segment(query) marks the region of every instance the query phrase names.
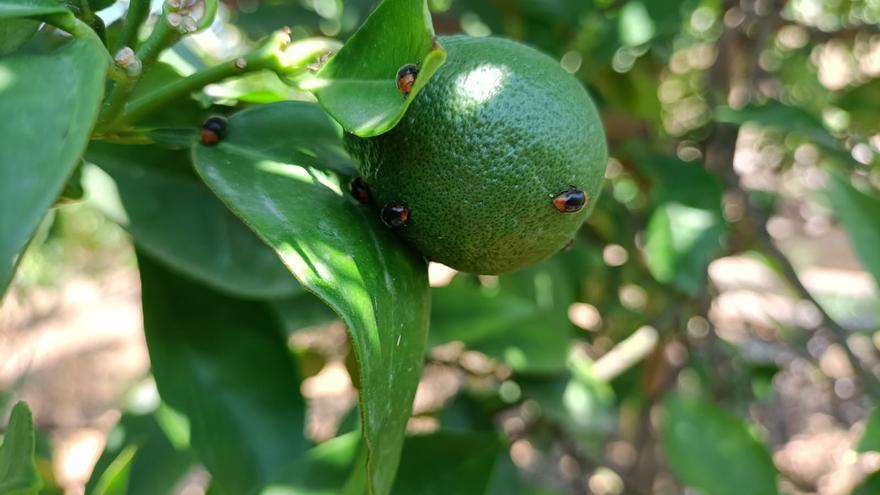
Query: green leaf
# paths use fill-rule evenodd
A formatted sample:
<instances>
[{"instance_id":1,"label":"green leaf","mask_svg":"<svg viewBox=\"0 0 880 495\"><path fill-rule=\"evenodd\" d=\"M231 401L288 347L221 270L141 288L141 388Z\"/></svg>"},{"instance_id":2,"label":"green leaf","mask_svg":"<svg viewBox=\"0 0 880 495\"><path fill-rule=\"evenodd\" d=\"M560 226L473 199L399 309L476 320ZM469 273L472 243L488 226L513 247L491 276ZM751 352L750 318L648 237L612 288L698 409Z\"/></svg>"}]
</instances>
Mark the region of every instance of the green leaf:
<instances>
[{"instance_id":1,"label":"green leaf","mask_svg":"<svg viewBox=\"0 0 880 495\"><path fill-rule=\"evenodd\" d=\"M35 437L31 413L26 403L18 402L13 409L0 448L0 495L28 495L33 494L42 487L42 482L38 474L34 459L35 451Z\"/></svg>"},{"instance_id":2,"label":"green leaf","mask_svg":"<svg viewBox=\"0 0 880 495\"><path fill-rule=\"evenodd\" d=\"M194 465L195 459L190 449L177 450L159 424L156 418L162 414L156 411L145 414L125 413L109 434L105 449L95 466L85 492L93 495L101 484L106 484L116 477L125 475L126 483L118 485L126 495L150 495L172 493L174 488ZM113 471L113 464L120 465L117 461L128 456L125 451L131 448L136 449L128 464L120 464L126 466L124 473L118 470L115 474L107 471ZM157 411L170 410L164 405Z\"/></svg>"},{"instance_id":3,"label":"green leaf","mask_svg":"<svg viewBox=\"0 0 880 495\"><path fill-rule=\"evenodd\" d=\"M569 264L565 252L531 268L500 276L499 283L502 293L530 301L538 310L536 314L519 322L507 335L481 344L481 351L491 355L503 353L505 362L515 370L521 372L549 374L565 371L571 333L573 327L568 317L568 309L576 296L576 284L570 275L576 271Z\"/></svg>"},{"instance_id":4,"label":"green leaf","mask_svg":"<svg viewBox=\"0 0 880 495\"><path fill-rule=\"evenodd\" d=\"M511 328L537 312L537 308L531 301L505 293L480 286L478 282L468 277L457 276L449 285L432 289L431 330L429 334L429 345L434 346L440 345L453 341L460 341L472 348L480 342L488 339L506 336Z\"/></svg>"},{"instance_id":5,"label":"green leaf","mask_svg":"<svg viewBox=\"0 0 880 495\"><path fill-rule=\"evenodd\" d=\"M145 332L154 376L163 402L187 420L191 434L191 444L208 470L226 493L247 493L268 481L277 470L306 451L307 445L303 434L305 406L299 391L300 384L295 365L287 349L282 329L266 303L234 299L183 278L167 270L146 256L139 254Z\"/></svg>"},{"instance_id":6,"label":"green leaf","mask_svg":"<svg viewBox=\"0 0 880 495\"><path fill-rule=\"evenodd\" d=\"M426 0L383 0L355 34L350 38L339 52L325 64L312 80L307 81L304 87L312 91L324 109L348 131L362 137L376 136L388 131L396 125L418 93L445 60L447 54L436 41ZM418 76L408 96L404 96L396 86L397 71L406 64L415 64L419 66Z\"/></svg>"},{"instance_id":7,"label":"green leaf","mask_svg":"<svg viewBox=\"0 0 880 495\"><path fill-rule=\"evenodd\" d=\"M93 495L126 495L128 491L129 480L131 472L133 461L138 449L137 445L130 445L123 449L118 455L103 472L94 489L91 493Z\"/></svg>"},{"instance_id":8,"label":"green leaf","mask_svg":"<svg viewBox=\"0 0 880 495\"><path fill-rule=\"evenodd\" d=\"M481 352L512 367L516 371L526 373L543 373L563 370L568 346L569 324L567 318L555 318L553 312L542 311L533 299L508 292L480 287L475 280L457 276L449 286L432 289L432 318L428 344L435 346L454 341L461 341L470 349ZM551 286L557 281L549 280Z\"/></svg>"},{"instance_id":9,"label":"green leaf","mask_svg":"<svg viewBox=\"0 0 880 495\"><path fill-rule=\"evenodd\" d=\"M665 401L662 430L662 442L668 463L677 476L687 484L702 491L707 495L769 495L777 493L776 470L765 446L750 433L743 422L711 403L683 399L673 395Z\"/></svg>"},{"instance_id":10,"label":"green leaf","mask_svg":"<svg viewBox=\"0 0 880 495\"><path fill-rule=\"evenodd\" d=\"M869 418L866 426L858 445L858 452L880 451L880 407L875 407Z\"/></svg>"},{"instance_id":11,"label":"green leaf","mask_svg":"<svg viewBox=\"0 0 880 495\"><path fill-rule=\"evenodd\" d=\"M415 436L406 438L398 474L391 491L393 495L422 495L445 494L466 495L486 495L501 456L503 446L497 432L439 432L434 434ZM313 495L360 494L364 490L356 483L346 482L346 475L358 461L361 451L361 438L355 434L347 434L328 441L312 449L302 458L284 469L277 478L262 491L259 495Z\"/></svg>"},{"instance_id":12,"label":"green leaf","mask_svg":"<svg viewBox=\"0 0 880 495\"><path fill-rule=\"evenodd\" d=\"M708 265L720 251L720 238L726 231L726 224L721 211L722 186L717 178L701 167L674 159L661 158L652 159L644 166L654 178L655 190L653 194L654 209L647 226L644 253L646 263L652 275L660 282L672 284L687 293L694 295L703 293L706 282Z\"/></svg>"},{"instance_id":13,"label":"green leaf","mask_svg":"<svg viewBox=\"0 0 880 495\"><path fill-rule=\"evenodd\" d=\"M30 39L36 32L40 25L39 21L27 19L14 19L0 19L0 56L4 56L13 52Z\"/></svg>"},{"instance_id":14,"label":"green leaf","mask_svg":"<svg viewBox=\"0 0 880 495\"><path fill-rule=\"evenodd\" d=\"M850 118L850 127L855 129L866 135L876 134L880 129L880 124L876 118L878 108L877 103L880 99L880 79L874 78L859 86L849 87L841 92L836 99L835 105L847 112Z\"/></svg>"},{"instance_id":15,"label":"green leaf","mask_svg":"<svg viewBox=\"0 0 880 495\"><path fill-rule=\"evenodd\" d=\"M345 482L358 460L362 445L361 436L356 431L327 441L309 450L303 457L282 469L271 483L261 490L259 495L335 495L339 494Z\"/></svg>"},{"instance_id":16,"label":"green leaf","mask_svg":"<svg viewBox=\"0 0 880 495\"><path fill-rule=\"evenodd\" d=\"M395 495L445 495L449 494L464 495L483 495L487 493L502 445L497 433L493 432L441 432L407 438L398 475L391 493Z\"/></svg>"},{"instance_id":17,"label":"green leaf","mask_svg":"<svg viewBox=\"0 0 880 495\"><path fill-rule=\"evenodd\" d=\"M303 292L290 297L271 301L272 306L280 318L287 333L290 334L298 330L323 324L335 320L338 316L323 301L310 292Z\"/></svg>"},{"instance_id":18,"label":"green leaf","mask_svg":"<svg viewBox=\"0 0 880 495\"><path fill-rule=\"evenodd\" d=\"M195 146L193 155L197 170L218 196L279 254L284 262L304 286L326 301L347 325L358 360L361 387L359 396L366 443L369 452L368 471L373 494L387 494L394 478L412 401L421 371L429 314L429 295L425 262L379 223L377 212L356 202L346 193L345 179L323 158L339 147L340 131L319 107L305 102L286 102L252 107L229 118L227 139L215 147Z\"/></svg>"},{"instance_id":19,"label":"green leaf","mask_svg":"<svg viewBox=\"0 0 880 495\"><path fill-rule=\"evenodd\" d=\"M867 194L853 187L847 177L835 172L829 172L827 191L834 212L839 219L850 241L852 248L863 265L873 276L879 288L880 286L880 252L877 248L880 244L880 197Z\"/></svg>"},{"instance_id":20,"label":"green leaf","mask_svg":"<svg viewBox=\"0 0 880 495\"><path fill-rule=\"evenodd\" d=\"M98 112L104 86L104 77L109 57L97 37L90 32L70 41L53 53L45 55L13 56L0 59L0 148L0 260L0 296L9 283L21 252L46 211L53 203L82 155Z\"/></svg>"},{"instance_id":21,"label":"green leaf","mask_svg":"<svg viewBox=\"0 0 880 495\"><path fill-rule=\"evenodd\" d=\"M875 495L880 492L880 470L870 475L851 492L851 495Z\"/></svg>"},{"instance_id":22,"label":"green leaf","mask_svg":"<svg viewBox=\"0 0 880 495\"><path fill-rule=\"evenodd\" d=\"M92 11L95 12L105 9L111 6L115 3L115 0L88 0L89 5Z\"/></svg>"},{"instance_id":23,"label":"green leaf","mask_svg":"<svg viewBox=\"0 0 880 495\"><path fill-rule=\"evenodd\" d=\"M173 268L209 286L233 295L250 298L268 298L285 297L300 293L302 289L291 276L275 254L218 200L192 172L189 157L185 151L173 151L150 145L127 146L93 141L86 154L86 159L100 166L103 171L94 167L87 167L84 174L90 200L111 219L128 229L141 249Z\"/></svg>"},{"instance_id":24,"label":"green leaf","mask_svg":"<svg viewBox=\"0 0 880 495\"><path fill-rule=\"evenodd\" d=\"M69 12L67 8L62 4L54 0L0 0L0 19L32 17Z\"/></svg>"}]
</instances>

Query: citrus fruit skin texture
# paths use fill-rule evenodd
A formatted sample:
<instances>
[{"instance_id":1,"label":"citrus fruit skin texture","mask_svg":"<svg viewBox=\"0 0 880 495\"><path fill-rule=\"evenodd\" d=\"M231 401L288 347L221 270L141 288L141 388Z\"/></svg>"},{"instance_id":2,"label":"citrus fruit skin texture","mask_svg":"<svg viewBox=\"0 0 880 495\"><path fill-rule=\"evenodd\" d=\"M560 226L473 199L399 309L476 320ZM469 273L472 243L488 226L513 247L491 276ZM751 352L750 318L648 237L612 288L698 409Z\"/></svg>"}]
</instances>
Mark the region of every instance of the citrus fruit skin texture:
<instances>
[{"instance_id":1,"label":"citrus fruit skin texture","mask_svg":"<svg viewBox=\"0 0 880 495\"><path fill-rule=\"evenodd\" d=\"M391 131L369 139L347 134L344 139L379 208L390 203L403 203L409 208L409 222L398 232L428 258L462 271L484 274L497 274L517 270L537 262L564 248L587 217L600 191L607 160L606 140L597 110L582 85L553 59L527 46L503 38L440 37L440 43L448 52L447 60L413 101L402 121ZM554 205L553 198L573 188L586 192L587 206L574 213L561 213Z\"/></svg>"}]
</instances>

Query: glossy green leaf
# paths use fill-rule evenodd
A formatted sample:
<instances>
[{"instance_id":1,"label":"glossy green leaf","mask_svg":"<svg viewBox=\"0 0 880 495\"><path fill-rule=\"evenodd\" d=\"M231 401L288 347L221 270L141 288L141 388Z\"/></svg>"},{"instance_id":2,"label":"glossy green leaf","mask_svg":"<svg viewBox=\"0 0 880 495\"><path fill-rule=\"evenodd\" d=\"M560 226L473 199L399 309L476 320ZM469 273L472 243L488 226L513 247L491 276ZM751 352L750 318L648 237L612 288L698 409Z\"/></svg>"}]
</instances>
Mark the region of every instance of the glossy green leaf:
<instances>
[{"instance_id":1,"label":"glossy green leaf","mask_svg":"<svg viewBox=\"0 0 880 495\"><path fill-rule=\"evenodd\" d=\"M653 195L654 210L646 228L644 255L646 263L651 273L658 281L674 285L684 292L694 295L703 293L707 278L707 266L720 252L722 235L727 231L721 208L722 188L720 181L700 166L673 159L655 158L642 166L653 176L655 188Z\"/></svg>"},{"instance_id":2,"label":"glossy green leaf","mask_svg":"<svg viewBox=\"0 0 880 495\"><path fill-rule=\"evenodd\" d=\"M426 0L383 0L361 27L304 87L312 91L326 111L348 131L359 136L366 137L382 134L395 126L418 93L445 60L447 54L436 41ZM405 97L396 86L397 71L406 64L418 64L419 72L410 94Z\"/></svg>"},{"instance_id":3,"label":"glossy green leaf","mask_svg":"<svg viewBox=\"0 0 880 495\"><path fill-rule=\"evenodd\" d=\"M449 286L432 289L432 314L429 345L434 346L460 340L470 349L478 351L510 366L518 372L551 372L563 369L568 346L569 325L567 319L555 318L545 310L541 310L534 299L507 292L480 287L475 280L459 276Z\"/></svg>"},{"instance_id":4,"label":"glossy green leaf","mask_svg":"<svg viewBox=\"0 0 880 495\"><path fill-rule=\"evenodd\" d=\"M115 3L115 0L88 0L89 5L92 11L95 12L105 9L111 6Z\"/></svg>"},{"instance_id":5,"label":"glossy green leaf","mask_svg":"<svg viewBox=\"0 0 880 495\"><path fill-rule=\"evenodd\" d=\"M339 145L340 131L317 105L301 102L286 102L253 107L230 117L228 138L216 147L195 146L193 155L197 171L218 196L276 251L301 283L328 303L346 323L358 361L361 388L359 397L369 458L368 467L373 494L387 494L394 477L417 383L420 376L429 315L429 296L425 262L381 225L374 210L353 200L346 191L346 180L328 160Z\"/></svg>"},{"instance_id":6,"label":"glossy green leaf","mask_svg":"<svg viewBox=\"0 0 880 495\"><path fill-rule=\"evenodd\" d=\"M577 282L571 276L575 271L569 264L565 252L531 268L500 276L499 285L502 293L530 301L537 309L537 313L520 321L508 334L482 344L480 351L492 355L503 353L505 362L515 370L522 372L546 374L560 373L565 370L571 334L573 327L568 317L568 310L571 303L575 301Z\"/></svg>"},{"instance_id":7,"label":"glossy green leaf","mask_svg":"<svg viewBox=\"0 0 880 495\"><path fill-rule=\"evenodd\" d=\"M488 493L500 460L503 446L497 432L439 432L433 434L408 437L405 441L399 470L391 493L395 495L431 495L435 494L484 495ZM259 495L353 495L363 493L363 488L347 480L347 474L359 460L361 438L351 433L333 439L313 448L301 459L282 470L278 478L261 491Z\"/></svg>"},{"instance_id":8,"label":"glossy green leaf","mask_svg":"<svg viewBox=\"0 0 880 495\"><path fill-rule=\"evenodd\" d=\"M445 404L439 416L440 429L444 431L493 431L495 427L492 417L495 397L489 395L490 399L464 391L462 391Z\"/></svg>"},{"instance_id":9,"label":"glossy green leaf","mask_svg":"<svg viewBox=\"0 0 880 495\"><path fill-rule=\"evenodd\" d=\"M875 407L869 418L866 426L858 445L858 452L880 451L880 407Z\"/></svg>"},{"instance_id":10,"label":"glossy green leaf","mask_svg":"<svg viewBox=\"0 0 880 495\"><path fill-rule=\"evenodd\" d=\"M498 434L494 432L465 433L459 432L439 432L434 434L411 437L407 439L398 476L391 494L396 495L445 495L449 494L464 495L483 495L487 493L498 456L502 447Z\"/></svg>"},{"instance_id":11,"label":"glossy green leaf","mask_svg":"<svg viewBox=\"0 0 880 495\"><path fill-rule=\"evenodd\" d=\"M9 18L18 18L39 16L69 12L67 8L61 3L54 0L0 0L0 19Z\"/></svg>"},{"instance_id":12,"label":"glossy green leaf","mask_svg":"<svg viewBox=\"0 0 880 495\"><path fill-rule=\"evenodd\" d=\"M118 455L103 472L95 487L91 493L93 495L126 495L128 491L129 479L134 458L138 450L137 445L130 445L123 449Z\"/></svg>"},{"instance_id":13,"label":"glossy green leaf","mask_svg":"<svg viewBox=\"0 0 880 495\"><path fill-rule=\"evenodd\" d=\"M873 275L878 287L880 287L880 237L880 196L868 194L859 190L852 186L848 178L836 172L830 172L827 188L833 211L839 219L850 241L852 247L863 266Z\"/></svg>"},{"instance_id":14,"label":"glossy green leaf","mask_svg":"<svg viewBox=\"0 0 880 495\"><path fill-rule=\"evenodd\" d=\"M248 493L270 480L276 471L305 452L307 447L303 432L304 428L305 405L299 391L300 384L295 365L287 349L282 329L267 303L234 299L195 283L169 271L145 255L139 254L145 333L154 376L163 401L187 421L191 435L190 442L203 464L226 493Z\"/></svg>"},{"instance_id":15,"label":"glossy green leaf","mask_svg":"<svg viewBox=\"0 0 880 495\"><path fill-rule=\"evenodd\" d=\"M99 109L108 57L98 38L90 32L70 41L53 53L44 55L12 56L0 59L0 142L0 254L0 295L9 283L20 254L46 211L52 204L79 160L88 140Z\"/></svg>"},{"instance_id":16,"label":"glossy green leaf","mask_svg":"<svg viewBox=\"0 0 880 495\"><path fill-rule=\"evenodd\" d=\"M844 89L839 95L835 103L836 106L846 111L850 119L850 127L859 130L865 135L871 135L880 131L880 123L876 117L880 100L880 79L874 78L861 85Z\"/></svg>"},{"instance_id":17,"label":"glossy green leaf","mask_svg":"<svg viewBox=\"0 0 880 495\"><path fill-rule=\"evenodd\" d=\"M173 445L156 419L157 410L144 414L125 413L117 424L109 433L105 449L95 466L86 488L86 493L94 494L103 483L107 486L120 486L125 495L150 495L172 493L174 487L179 484L188 471L194 467L195 459L187 445L180 451ZM125 483L114 484L109 480L125 476ZM114 464L125 466L124 472L117 469L114 474ZM117 461L128 456L132 457L126 464ZM125 450L134 450L130 454Z\"/></svg>"},{"instance_id":18,"label":"glossy green leaf","mask_svg":"<svg viewBox=\"0 0 880 495\"><path fill-rule=\"evenodd\" d=\"M42 482L38 474L34 459L35 451L35 437L31 413L25 402L18 402L13 409L0 446L0 495L28 495L33 494L42 487Z\"/></svg>"},{"instance_id":19,"label":"glossy green leaf","mask_svg":"<svg viewBox=\"0 0 880 495\"><path fill-rule=\"evenodd\" d=\"M289 334L301 329L323 324L335 320L338 316L324 302L312 293L305 291L290 297L271 301L271 305L279 316L287 333Z\"/></svg>"},{"instance_id":20,"label":"glossy green leaf","mask_svg":"<svg viewBox=\"0 0 880 495\"><path fill-rule=\"evenodd\" d=\"M40 26L40 22L35 20L14 18L12 19L0 19L0 56L4 56L13 52L32 37Z\"/></svg>"},{"instance_id":21,"label":"glossy green leaf","mask_svg":"<svg viewBox=\"0 0 880 495\"><path fill-rule=\"evenodd\" d=\"M361 451L362 439L359 433L353 432L327 441L311 449L300 459L282 469L276 477L261 491L259 495L338 495L342 490L357 462Z\"/></svg>"},{"instance_id":22,"label":"glossy green leaf","mask_svg":"<svg viewBox=\"0 0 880 495\"><path fill-rule=\"evenodd\" d=\"M880 493L880 472L875 472L870 475L851 491L851 495L875 495Z\"/></svg>"},{"instance_id":23,"label":"glossy green leaf","mask_svg":"<svg viewBox=\"0 0 880 495\"><path fill-rule=\"evenodd\" d=\"M738 418L727 413L712 403L682 399L673 395L665 401L662 430L662 442L667 461L674 472L682 481L708 495L771 495L777 493L776 470L767 448L749 432L745 424Z\"/></svg>"},{"instance_id":24,"label":"glossy green leaf","mask_svg":"<svg viewBox=\"0 0 880 495\"><path fill-rule=\"evenodd\" d=\"M190 158L185 151L174 151L148 145L130 146L95 141L89 147L85 157L102 168L88 167L84 174L90 199L109 217L129 230L139 247L171 267L210 286L233 295L252 298L286 297L302 292L302 288L290 275L275 253L257 237L211 193L191 170Z\"/></svg>"},{"instance_id":25,"label":"glossy green leaf","mask_svg":"<svg viewBox=\"0 0 880 495\"><path fill-rule=\"evenodd\" d=\"M473 278L458 276L449 285L432 289L432 303L431 330L429 334L429 346L441 345L453 341L460 341L469 346L476 344L483 340L506 335L511 328L537 312L537 308L531 301L493 289L483 287Z\"/></svg>"}]
</instances>

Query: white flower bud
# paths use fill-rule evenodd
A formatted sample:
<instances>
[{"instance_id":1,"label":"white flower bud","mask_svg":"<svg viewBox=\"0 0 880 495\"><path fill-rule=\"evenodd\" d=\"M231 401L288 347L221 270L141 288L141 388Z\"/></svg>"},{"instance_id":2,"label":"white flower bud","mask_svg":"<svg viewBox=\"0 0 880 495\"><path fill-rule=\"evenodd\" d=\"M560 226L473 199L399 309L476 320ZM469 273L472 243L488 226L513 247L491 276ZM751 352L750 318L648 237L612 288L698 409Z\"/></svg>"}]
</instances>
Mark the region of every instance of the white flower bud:
<instances>
[{"instance_id":1,"label":"white flower bud","mask_svg":"<svg viewBox=\"0 0 880 495\"><path fill-rule=\"evenodd\" d=\"M170 12L165 15L167 21L169 25L176 28L181 25L182 20L182 16L179 14L174 12Z\"/></svg>"},{"instance_id":2,"label":"white flower bud","mask_svg":"<svg viewBox=\"0 0 880 495\"><path fill-rule=\"evenodd\" d=\"M205 8L204 1L198 1L192 5L188 10L190 16L197 21L201 20L204 16L205 12Z\"/></svg>"},{"instance_id":3,"label":"white flower bud","mask_svg":"<svg viewBox=\"0 0 880 495\"><path fill-rule=\"evenodd\" d=\"M137 57L134 51L129 47L126 46L117 51L114 57L114 61L116 65L126 71L127 74L131 76L136 76L140 75L142 68L141 62Z\"/></svg>"},{"instance_id":4,"label":"white flower bud","mask_svg":"<svg viewBox=\"0 0 880 495\"><path fill-rule=\"evenodd\" d=\"M198 26L197 21L193 17L189 16L184 16L182 24L183 32L188 33L192 33L198 30Z\"/></svg>"},{"instance_id":5,"label":"white flower bud","mask_svg":"<svg viewBox=\"0 0 880 495\"><path fill-rule=\"evenodd\" d=\"M118 66L123 68L127 67L130 63L136 59L136 56L133 50L129 46L125 46L116 52L114 57L114 61Z\"/></svg>"}]
</instances>

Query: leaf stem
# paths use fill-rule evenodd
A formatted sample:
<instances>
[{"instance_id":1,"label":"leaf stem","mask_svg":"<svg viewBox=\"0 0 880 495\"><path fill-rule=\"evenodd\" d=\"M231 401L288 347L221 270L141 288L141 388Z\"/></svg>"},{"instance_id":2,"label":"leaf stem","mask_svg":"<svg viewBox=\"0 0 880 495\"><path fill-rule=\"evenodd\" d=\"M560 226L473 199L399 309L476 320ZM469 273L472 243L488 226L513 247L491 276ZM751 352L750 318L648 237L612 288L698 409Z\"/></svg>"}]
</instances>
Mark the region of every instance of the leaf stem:
<instances>
[{"instance_id":1,"label":"leaf stem","mask_svg":"<svg viewBox=\"0 0 880 495\"><path fill-rule=\"evenodd\" d=\"M136 49L139 42L138 37L139 30L149 13L150 7L150 0L131 0L125 18L120 34L113 46L114 52L125 46L128 46Z\"/></svg>"},{"instance_id":2,"label":"leaf stem","mask_svg":"<svg viewBox=\"0 0 880 495\"><path fill-rule=\"evenodd\" d=\"M82 35L84 28L90 29L87 25L75 17L69 12L64 13L36 16L35 18L70 34L71 36L78 37Z\"/></svg>"}]
</instances>

